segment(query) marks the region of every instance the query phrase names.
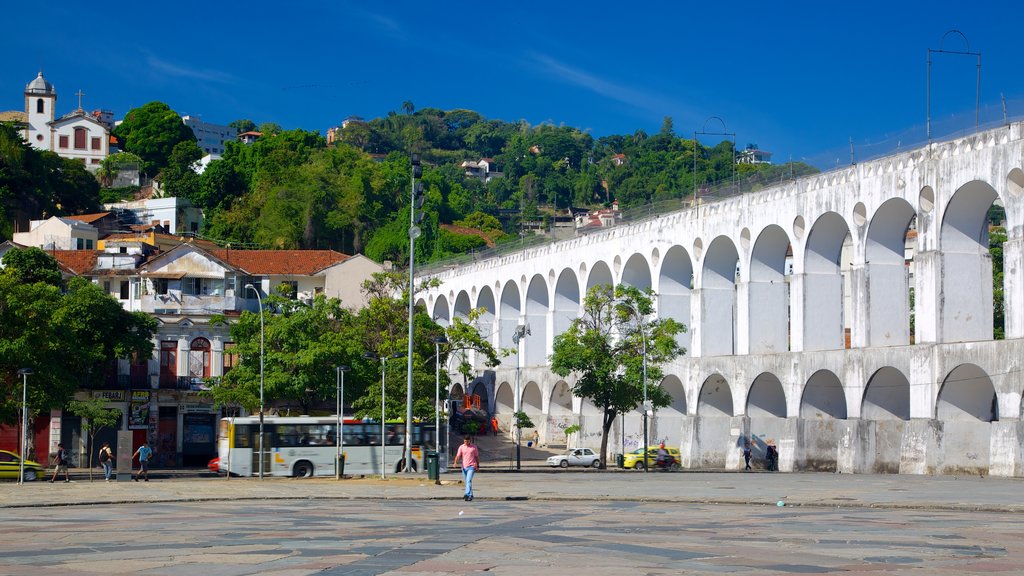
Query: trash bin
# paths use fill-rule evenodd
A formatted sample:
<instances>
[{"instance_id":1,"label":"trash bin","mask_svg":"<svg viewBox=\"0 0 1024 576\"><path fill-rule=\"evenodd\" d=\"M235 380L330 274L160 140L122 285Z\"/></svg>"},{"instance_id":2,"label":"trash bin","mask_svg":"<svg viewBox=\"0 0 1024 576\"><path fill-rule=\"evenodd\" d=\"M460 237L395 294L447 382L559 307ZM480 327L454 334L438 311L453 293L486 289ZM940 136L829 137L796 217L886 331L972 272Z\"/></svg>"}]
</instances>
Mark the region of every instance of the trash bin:
<instances>
[{"instance_id":1,"label":"trash bin","mask_svg":"<svg viewBox=\"0 0 1024 576\"><path fill-rule=\"evenodd\" d=\"M624 467L624 455L620 453L616 454L616 459L617 467L622 468Z\"/></svg>"},{"instance_id":2,"label":"trash bin","mask_svg":"<svg viewBox=\"0 0 1024 576\"><path fill-rule=\"evenodd\" d=\"M345 470L345 456L343 452L342 454L338 454L338 475L340 478L344 478Z\"/></svg>"},{"instance_id":3,"label":"trash bin","mask_svg":"<svg viewBox=\"0 0 1024 576\"><path fill-rule=\"evenodd\" d=\"M434 451L428 451L426 454L426 464L428 475L428 479L433 480L439 480L439 463L438 452Z\"/></svg>"}]
</instances>

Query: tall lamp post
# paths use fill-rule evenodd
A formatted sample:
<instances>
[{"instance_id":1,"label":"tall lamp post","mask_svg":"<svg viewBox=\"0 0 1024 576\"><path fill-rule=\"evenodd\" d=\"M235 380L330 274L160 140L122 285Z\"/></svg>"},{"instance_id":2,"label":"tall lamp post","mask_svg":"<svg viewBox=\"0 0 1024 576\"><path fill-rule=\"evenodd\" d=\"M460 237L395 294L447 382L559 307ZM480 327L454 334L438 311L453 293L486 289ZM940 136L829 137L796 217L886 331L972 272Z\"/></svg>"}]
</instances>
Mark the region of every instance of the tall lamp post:
<instances>
[{"instance_id":1,"label":"tall lamp post","mask_svg":"<svg viewBox=\"0 0 1024 576\"><path fill-rule=\"evenodd\" d=\"M649 472L648 459L648 412L650 408L647 392L647 341L643 321L640 314L636 308L630 304L623 302L619 302L618 304L630 310L634 315L638 322L642 339L642 370L643 400L643 435L644 473Z\"/></svg>"},{"instance_id":2,"label":"tall lamp post","mask_svg":"<svg viewBox=\"0 0 1024 576\"><path fill-rule=\"evenodd\" d=\"M264 376L264 315L261 297L258 290L250 283L245 285L245 288L253 291L257 298L260 311L260 399L259 426L259 478L262 480L264 476Z\"/></svg>"},{"instance_id":3,"label":"tall lamp post","mask_svg":"<svg viewBox=\"0 0 1024 576\"><path fill-rule=\"evenodd\" d=\"M405 460L404 472L412 473L412 460L411 456L412 444L411 426L413 415L413 391L414 311L415 292L414 281L415 253L415 239L421 235L421 230L417 225L423 217L423 212L416 213L422 207L425 200L422 183L416 180L422 176L422 167L418 153L411 155L411 192L409 242L409 274L408 297L407 386L406 411L406 424L407 432L405 436L404 451L408 456Z\"/></svg>"},{"instance_id":4,"label":"tall lamp post","mask_svg":"<svg viewBox=\"0 0 1024 576\"><path fill-rule=\"evenodd\" d=\"M516 381L515 390L514 407L516 454L516 469L518 472L521 468L521 430L519 424L519 412L522 410L520 392L520 363L522 342L526 335L531 335L529 325L517 325L512 339L517 348L516 367Z\"/></svg>"},{"instance_id":5,"label":"tall lamp post","mask_svg":"<svg viewBox=\"0 0 1024 576\"><path fill-rule=\"evenodd\" d=\"M433 339L435 346L435 452L439 454L440 412L440 396L439 392L440 388L440 345L449 343L447 338L442 335Z\"/></svg>"},{"instance_id":6,"label":"tall lamp post","mask_svg":"<svg viewBox=\"0 0 1024 576\"><path fill-rule=\"evenodd\" d=\"M27 413L27 376L34 373L33 368L23 368L18 370L18 374L23 376L22 418L22 434L21 443L20 466L18 484L24 484L24 463L27 451L27 426L28 422Z\"/></svg>"},{"instance_id":7,"label":"tall lamp post","mask_svg":"<svg viewBox=\"0 0 1024 576\"><path fill-rule=\"evenodd\" d=\"M395 353L389 356L381 356L379 357L371 352L365 352L364 357L368 359L375 360L379 359L381 363L381 435L380 456L381 478L386 480L386 463L385 454L386 432L385 427L386 423L385 400L385 385L386 363L388 359L396 359L404 357L404 353ZM406 437L408 438L411 433L411 422L406 422Z\"/></svg>"},{"instance_id":8,"label":"tall lamp post","mask_svg":"<svg viewBox=\"0 0 1024 576\"><path fill-rule=\"evenodd\" d=\"M336 480L342 479L342 471L341 467L343 450L343 416L344 378L344 373L350 370L350 367L346 365L340 365L336 367L337 386L336 391L336 401L337 405L336 416L337 420L336 437L336 449L337 451L335 463L336 473Z\"/></svg>"}]
</instances>

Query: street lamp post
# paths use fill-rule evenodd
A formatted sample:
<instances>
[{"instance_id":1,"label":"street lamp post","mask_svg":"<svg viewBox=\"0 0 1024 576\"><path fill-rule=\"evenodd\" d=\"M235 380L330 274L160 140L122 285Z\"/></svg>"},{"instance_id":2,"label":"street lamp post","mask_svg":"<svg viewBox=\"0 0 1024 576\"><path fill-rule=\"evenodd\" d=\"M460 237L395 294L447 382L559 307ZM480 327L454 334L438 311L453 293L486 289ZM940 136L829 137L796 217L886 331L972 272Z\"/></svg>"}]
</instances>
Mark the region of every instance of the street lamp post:
<instances>
[{"instance_id":1,"label":"street lamp post","mask_svg":"<svg viewBox=\"0 0 1024 576\"><path fill-rule=\"evenodd\" d=\"M336 435L336 449L337 451L335 463L336 473L336 481L342 478L341 462L343 451L343 416L344 378L344 373L350 370L350 367L346 365L340 365L336 367L337 384L336 395L337 410L336 413L337 422Z\"/></svg>"},{"instance_id":2,"label":"street lamp post","mask_svg":"<svg viewBox=\"0 0 1024 576\"><path fill-rule=\"evenodd\" d=\"M519 423L519 413L522 409L522 403L520 395L520 375L521 371L520 364L522 342L525 336L531 334L529 325L517 325L512 339L517 348L516 367L516 380L515 391L514 406L516 456L516 469L518 472L521 468L521 429Z\"/></svg>"},{"instance_id":3,"label":"street lamp post","mask_svg":"<svg viewBox=\"0 0 1024 576\"><path fill-rule=\"evenodd\" d=\"M27 413L27 377L35 371L31 368L23 368L18 370L18 374L22 375L23 379L22 416L22 434L21 443L20 466L18 484L24 484L24 463L27 451L27 426L28 422Z\"/></svg>"},{"instance_id":4,"label":"street lamp post","mask_svg":"<svg viewBox=\"0 0 1024 576\"><path fill-rule=\"evenodd\" d=\"M259 478L262 480L264 476L264 376L264 316L261 297L258 290L250 283L245 285L245 288L253 291L257 298L260 311L260 400L259 427Z\"/></svg>"},{"instance_id":5,"label":"street lamp post","mask_svg":"<svg viewBox=\"0 0 1024 576\"><path fill-rule=\"evenodd\" d=\"M385 454L386 432L385 427L386 423L385 400L385 385L386 363L387 359L394 359L401 358L405 355L401 353L395 353L390 356L382 356L378 358L375 354L368 352L364 354L364 358L376 360L379 359L381 363L381 437L380 456L381 478L386 480L386 463ZM411 433L411 422L406 422L406 437L408 438Z\"/></svg>"},{"instance_id":6,"label":"street lamp post","mask_svg":"<svg viewBox=\"0 0 1024 576\"><path fill-rule=\"evenodd\" d=\"M435 453L439 453L440 415L439 405L440 401L440 396L439 392L440 388L440 345L449 343L447 338L442 335L434 338L435 348Z\"/></svg>"}]
</instances>

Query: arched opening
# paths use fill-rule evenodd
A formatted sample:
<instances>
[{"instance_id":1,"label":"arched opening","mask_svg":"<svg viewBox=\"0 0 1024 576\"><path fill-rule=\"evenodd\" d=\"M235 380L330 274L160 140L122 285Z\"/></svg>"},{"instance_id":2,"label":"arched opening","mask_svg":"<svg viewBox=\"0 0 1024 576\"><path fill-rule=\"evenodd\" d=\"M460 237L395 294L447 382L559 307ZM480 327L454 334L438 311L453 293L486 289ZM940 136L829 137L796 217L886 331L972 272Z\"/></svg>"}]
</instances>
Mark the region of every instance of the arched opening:
<instances>
[{"instance_id":1,"label":"arched opening","mask_svg":"<svg viewBox=\"0 0 1024 576\"><path fill-rule=\"evenodd\" d=\"M467 321L471 308L469 294L464 290L459 292L458 296L456 298L454 308L453 310L455 318L459 318L465 321Z\"/></svg>"},{"instance_id":2,"label":"arched opening","mask_svg":"<svg viewBox=\"0 0 1024 576\"><path fill-rule=\"evenodd\" d=\"M699 450L699 454L693 454L691 459L694 466L709 468L725 468L731 456L735 456L736 448L733 441L732 425L734 412L732 392L728 382L718 373L709 376L704 382L698 394L697 404L696 437L700 439L700 443L694 443L694 451Z\"/></svg>"},{"instance_id":3,"label":"arched opening","mask_svg":"<svg viewBox=\"0 0 1024 576\"><path fill-rule=\"evenodd\" d=\"M687 407L685 390L681 381L676 375L670 374L665 376L660 385L663 390L670 396L671 401L668 406L657 409L653 423L652 443L664 442L668 445L678 447L682 441L682 429L687 411Z\"/></svg>"},{"instance_id":4,"label":"arched opening","mask_svg":"<svg viewBox=\"0 0 1024 576\"><path fill-rule=\"evenodd\" d=\"M909 382L902 372L892 367L885 367L878 370L869 380L864 394L863 405L861 412L863 420L910 420L910 395Z\"/></svg>"},{"instance_id":5,"label":"arched opening","mask_svg":"<svg viewBox=\"0 0 1024 576\"><path fill-rule=\"evenodd\" d=\"M804 351L845 349L844 298L844 281L840 263L840 257L849 235L848 225L841 216L833 212L828 212L817 219L809 234L805 251L803 290L803 341Z\"/></svg>"},{"instance_id":6,"label":"arched opening","mask_svg":"<svg viewBox=\"0 0 1024 576\"><path fill-rule=\"evenodd\" d=\"M847 407L842 383L834 373L828 370L817 370L808 380L804 387L800 407L800 418L797 429L798 441L802 455L798 464L803 470L828 471L835 472L839 467L840 439L844 431L835 421L847 418Z\"/></svg>"},{"instance_id":7,"label":"arched opening","mask_svg":"<svg viewBox=\"0 0 1024 576\"><path fill-rule=\"evenodd\" d=\"M483 379L477 379L471 384L472 388L472 394L479 397L480 401L480 409L483 414L491 414L490 405L490 396L488 392L487 385ZM484 431L486 434L486 429Z\"/></svg>"},{"instance_id":8,"label":"arched opening","mask_svg":"<svg viewBox=\"0 0 1024 576\"><path fill-rule=\"evenodd\" d=\"M687 251L682 246L673 246L668 250L663 258L659 281L658 302L658 317L663 318L671 318L689 328L691 321L691 296L693 284L693 267L691 259ZM686 350L690 348L690 331L677 334L677 343Z\"/></svg>"},{"instance_id":9,"label":"arched opening","mask_svg":"<svg viewBox=\"0 0 1024 576\"><path fill-rule=\"evenodd\" d=\"M450 323L450 313L448 300L444 295L440 295L435 302L432 317L437 324L443 327L448 327Z\"/></svg>"},{"instance_id":10,"label":"arched opening","mask_svg":"<svg viewBox=\"0 0 1024 576\"><path fill-rule=\"evenodd\" d=\"M801 401L800 412L800 417L806 420L841 419L847 419L847 407L843 387L838 377L829 370L819 370L810 377L804 389Z\"/></svg>"},{"instance_id":11,"label":"arched opening","mask_svg":"<svg viewBox=\"0 0 1024 576\"><path fill-rule=\"evenodd\" d=\"M942 432L936 439L940 445L935 458L941 462L936 467L941 473L950 474L965 473L988 474L991 463L991 445L992 437L991 422L999 420L997 396L991 379L983 369L973 364L962 364L951 370L942 383L936 403L936 413Z\"/></svg>"},{"instance_id":12,"label":"arched opening","mask_svg":"<svg viewBox=\"0 0 1024 576\"><path fill-rule=\"evenodd\" d=\"M623 269L621 283L625 285L641 289L647 289L652 287L650 267L646 259L640 254L633 254L627 261Z\"/></svg>"},{"instance_id":13,"label":"arched opening","mask_svg":"<svg viewBox=\"0 0 1024 576\"><path fill-rule=\"evenodd\" d=\"M746 410L749 417L754 418L786 418L786 397L780 381L773 373L763 373L754 380L749 391Z\"/></svg>"},{"instance_id":14,"label":"arched opening","mask_svg":"<svg viewBox=\"0 0 1024 576\"><path fill-rule=\"evenodd\" d=\"M578 279L571 269L567 268L561 272L556 283L554 298L553 323L553 337L557 337L566 331L574 319L578 318L581 302Z\"/></svg>"},{"instance_id":15,"label":"arched opening","mask_svg":"<svg viewBox=\"0 0 1024 576\"><path fill-rule=\"evenodd\" d=\"M909 276L906 264L906 249L907 235L915 216L914 208L902 198L892 198L881 205L875 213L868 230L865 254L865 264L867 283L868 345L873 347L906 345L910 343L910 307Z\"/></svg>"},{"instance_id":16,"label":"arched opening","mask_svg":"<svg viewBox=\"0 0 1024 576\"><path fill-rule=\"evenodd\" d=\"M480 314L477 319L477 327L482 338L493 345L495 344L495 317L496 309L494 296L490 286L485 286L480 290L477 300L476 308L480 310ZM476 368L479 370L483 368L483 355L477 354L475 356L477 364Z\"/></svg>"},{"instance_id":17,"label":"arched opening","mask_svg":"<svg viewBox=\"0 0 1024 576\"><path fill-rule=\"evenodd\" d=\"M538 366L546 364L547 352L547 316L549 309L548 287L544 279L540 274L533 276L528 288L526 298L526 321L530 329L530 334L526 335L522 344L527 366Z\"/></svg>"},{"instance_id":18,"label":"arched opening","mask_svg":"<svg viewBox=\"0 0 1024 576\"><path fill-rule=\"evenodd\" d=\"M594 286L604 284L614 286L614 280L610 269L606 263L599 261L594 264L587 278L587 292Z\"/></svg>"},{"instance_id":19,"label":"arched opening","mask_svg":"<svg viewBox=\"0 0 1024 576\"><path fill-rule=\"evenodd\" d=\"M713 241L709 247L704 262L701 280L701 319L700 324L701 356L733 355L736 350L736 284L738 253L731 239L722 235Z\"/></svg>"},{"instance_id":20,"label":"arched opening","mask_svg":"<svg viewBox=\"0 0 1024 576\"><path fill-rule=\"evenodd\" d=\"M567 439L564 430L576 423L572 408L572 393L567 383L563 381L558 381L551 390L548 407L548 439L547 444L551 446L568 445Z\"/></svg>"},{"instance_id":21,"label":"arched opening","mask_svg":"<svg viewBox=\"0 0 1024 576\"><path fill-rule=\"evenodd\" d=\"M211 344L207 338L200 337L191 340L188 360L189 364L189 376L192 378L210 378L210 364Z\"/></svg>"},{"instance_id":22,"label":"arched opening","mask_svg":"<svg viewBox=\"0 0 1024 576\"><path fill-rule=\"evenodd\" d=\"M36 113L39 114L44 114L45 112L45 104L43 99L39 98L36 102Z\"/></svg>"},{"instance_id":23,"label":"arched opening","mask_svg":"<svg viewBox=\"0 0 1024 576\"><path fill-rule=\"evenodd\" d=\"M788 284L785 279L786 267L786 255L790 248L790 239L783 229L776 225L770 225L761 232L756 241L751 254L748 302L748 318L749 350L751 354L766 354L789 351L789 303Z\"/></svg>"},{"instance_id":24,"label":"arched opening","mask_svg":"<svg viewBox=\"0 0 1024 576\"><path fill-rule=\"evenodd\" d=\"M494 413L499 422L500 429L504 431L511 430L514 426L514 394L513 385L507 381L503 381L497 387L495 392Z\"/></svg>"},{"instance_id":25,"label":"arched opening","mask_svg":"<svg viewBox=\"0 0 1024 576\"><path fill-rule=\"evenodd\" d=\"M523 387L521 395L521 409L530 418L541 437L540 440L543 445L547 440L547 424L543 414L543 402L541 390L539 386L536 382L530 381Z\"/></svg>"},{"instance_id":26,"label":"arched opening","mask_svg":"<svg viewBox=\"0 0 1024 576\"><path fill-rule=\"evenodd\" d=\"M902 459L902 443L906 422L910 417L910 386L905 374L892 367L883 367L874 373L867 384L862 403L862 422L865 428L858 438L861 443L859 447L864 463L863 467L865 471L877 473L899 473Z\"/></svg>"},{"instance_id":27,"label":"arched opening","mask_svg":"<svg viewBox=\"0 0 1024 576\"><path fill-rule=\"evenodd\" d=\"M501 348L518 349L517 345L512 341L517 327L520 323L521 302L519 289L516 283L511 280L505 283L500 295L499 326L499 343ZM502 358L502 365L508 367L516 367L519 361L518 354L512 354Z\"/></svg>"},{"instance_id":28,"label":"arched opening","mask_svg":"<svg viewBox=\"0 0 1024 576\"><path fill-rule=\"evenodd\" d=\"M953 196L944 211L940 238L942 259L941 330L941 342L989 341L993 336L993 270L989 247L989 237L987 212L999 196L988 183L973 181L961 187Z\"/></svg>"},{"instance_id":29,"label":"arched opening","mask_svg":"<svg viewBox=\"0 0 1024 576\"><path fill-rule=\"evenodd\" d=\"M945 379L940 390L936 407L936 418L945 422L956 421L971 421L990 422L999 420L997 398L992 381L984 370L973 364L963 364L952 370Z\"/></svg>"}]
</instances>

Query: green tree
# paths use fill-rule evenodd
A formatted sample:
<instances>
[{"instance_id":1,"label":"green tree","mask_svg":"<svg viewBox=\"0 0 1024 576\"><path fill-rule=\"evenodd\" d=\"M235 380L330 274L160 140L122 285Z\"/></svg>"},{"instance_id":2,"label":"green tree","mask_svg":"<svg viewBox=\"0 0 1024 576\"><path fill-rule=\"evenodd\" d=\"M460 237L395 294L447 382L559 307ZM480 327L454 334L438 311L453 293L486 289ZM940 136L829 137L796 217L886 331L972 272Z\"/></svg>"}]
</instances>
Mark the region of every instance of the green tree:
<instances>
[{"instance_id":1,"label":"green tree","mask_svg":"<svg viewBox=\"0 0 1024 576\"><path fill-rule=\"evenodd\" d=\"M62 281L62 274L57 260L50 254L37 247L27 247L29 248L11 250L4 254L2 260L4 268L4 273L9 275L18 282L28 284L39 282L59 287Z\"/></svg>"},{"instance_id":2,"label":"green tree","mask_svg":"<svg viewBox=\"0 0 1024 576\"><path fill-rule=\"evenodd\" d=\"M175 145L168 159L167 166L159 173L165 191L171 196L185 198L197 204L201 198L200 193L200 177L192 168L195 163L203 157L203 151L194 141L186 140Z\"/></svg>"},{"instance_id":3,"label":"green tree","mask_svg":"<svg viewBox=\"0 0 1024 576\"><path fill-rule=\"evenodd\" d=\"M256 131L257 126L252 120L246 119L239 119L229 123L228 126L236 129L239 134L252 131Z\"/></svg>"},{"instance_id":4,"label":"green tree","mask_svg":"<svg viewBox=\"0 0 1024 576\"><path fill-rule=\"evenodd\" d=\"M175 146L181 142L189 140L196 141L192 129L182 122L181 116L164 103L155 101L129 111L125 116L124 121L114 129L114 134L120 141L124 150L137 155L143 162L142 168L144 173L154 175L168 165L168 161Z\"/></svg>"},{"instance_id":5,"label":"green tree","mask_svg":"<svg viewBox=\"0 0 1024 576\"><path fill-rule=\"evenodd\" d=\"M1004 268L1003 245L1007 240L1006 228L996 227L989 231L989 251L991 256L993 287L993 317L994 325L993 334L995 340L1005 339L1005 315L1004 292Z\"/></svg>"},{"instance_id":6,"label":"green tree","mask_svg":"<svg viewBox=\"0 0 1024 576\"><path fill-rule=\"evenodd\" d=\"M40 270L26 271L21 264L33 260L33 255L11 255L16 249L5 254L4 262L19 262L0 271L0 422L12 423L20 406L20 379L16 373L20 367L34 368L28 399L30 418L42 411L65 406L77 388L98 385L105 376L106 370L116 358L147 357L152 354L152 337L157 321L142 312L126 312L120 303L96 285L82 278L72 278L65 291L54 284L49 261L36 262Z\"/></svg>"},{"instance_id":7,"label":"green tree","mask_svg":"<svg viewBox=\"0 0 1024 576\"><path fill-rule=\"evenodd\" d=\"M99 397L91 397L85 400L72 400L68 406L68 411L82 419L81 430L89 436L89 453L88 457L89 481L93 481L93 454L96 450L95 441L96 434L103 428L112 428L116 426L120 415L120 411L106 408L106 399Z\"/></svg>"},{"instance_id":8,"label":"green tree","mask_svg":"<svg viewBox=\"0 0 1024 576\"><path fill-rule=\"evenodd\" d=\"M654 408L667 406L672 399L661 387L649 385L661 381L663 375L661 366L686 352L677 343L676 335L686 330L684 326L670 319L647 320L654 313L653 292L623 285L614 287L603 283L590 289L584 301L582 316L574 320L568 329L554 340L551 368L558 376L578 375L572 391L577 396L591 400L602 411L601 468L605 467L608 433L618 414L634 409L642 403L645 387L648 400ZM646 387L644 380L644 358L646 358Z\"/></svg>"},{"instance_id":9,"label":"green tree","mask_svg":"<svg viewBox=\"0 0 1024 576\"><path fill-rule=\"evenodd\" d=\"M335 365L354 363L359 356L349 342L351 335L351 318L338 299L317 296L311 306L292 299L278 292L263 298L264 343L262 352L265 406L282 399L300 404L303 414L308 414L316 400L335 397ZM238 403L253 412L259 409L261 313L243 312L236 323L231 325L230 331L241 361L211 387L211 394L217 403Z\"/></svg>"}]
</instances>

